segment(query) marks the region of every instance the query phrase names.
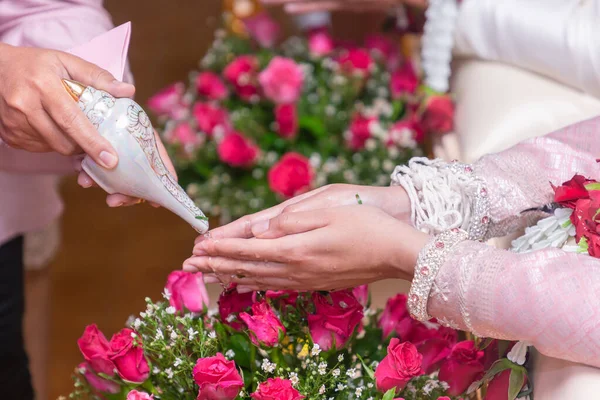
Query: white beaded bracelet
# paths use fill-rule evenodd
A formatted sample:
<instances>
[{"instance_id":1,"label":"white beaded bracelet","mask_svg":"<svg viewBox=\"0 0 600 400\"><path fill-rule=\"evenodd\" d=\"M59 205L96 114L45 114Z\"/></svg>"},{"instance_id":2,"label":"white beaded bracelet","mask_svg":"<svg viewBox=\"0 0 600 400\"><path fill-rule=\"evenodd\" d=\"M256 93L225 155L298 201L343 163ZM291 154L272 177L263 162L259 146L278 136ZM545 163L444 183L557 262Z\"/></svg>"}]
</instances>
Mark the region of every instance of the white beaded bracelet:
<instances>
[{"instance_id":1,"label":"white beaded bracelet","mask_svg":"<svg viewBox=\"0 0 600 400\"><path fill-rule=\"evenodd\" d=\"M431 319L427 310L427 306L431 290L439 270L443 264L449 251L457 244L468 239L468 233L462 230L456 228L441 233L433 238L421 251L418 257L417 264L414 271L414 275L408 297L408 310L413 318L420 321L427 321Z\"/></svg>"}]
</instances>

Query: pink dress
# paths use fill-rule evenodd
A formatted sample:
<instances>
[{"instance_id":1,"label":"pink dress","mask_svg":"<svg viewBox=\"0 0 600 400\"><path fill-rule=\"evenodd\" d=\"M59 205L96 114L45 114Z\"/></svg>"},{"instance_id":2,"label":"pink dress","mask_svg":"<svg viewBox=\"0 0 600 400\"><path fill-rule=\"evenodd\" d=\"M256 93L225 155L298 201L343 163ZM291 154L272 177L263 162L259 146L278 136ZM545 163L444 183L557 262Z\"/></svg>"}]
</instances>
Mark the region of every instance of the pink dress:
<instances>
[{"instance_id":1,"label":"pink dress","mask_svg":"<svg viewBox=\"0 0 600 400\"><path fill-rule=\"evenodd\" d=\"M0 245L11 238L28 232L40 230L57 219L62 211L62 204L57 188L58 178L61 174L72 173L71 159L55 154L37 154L11 149L0 141ZM91 39L113 28L110 16L102 6L102 0L65 0L61 1L41 0L1 0L0 5L0 41L17 46L26 46L65 50L87 42Z\"/></svg>"},{"instance_id":2,"label":"pink dress","mask_svg":"<svg viewBox=\"0 0 600 400\"><path fill-rule=\"evenodd\" d=\"M433 290L428 302L429 314L447 324L472 332L478 336L530 342L544 355L600 368L600 259L553 249L547 249L525 254L519 254L495 248L480 242L466 241L454 247L445 260L435 280L438 290ZM501 236L531 224L532 215L522 215L521 211L546 204L553 200L553 192L548 182L559 184L569 179L576 173L593 178L600 178L600 166L595 158L600 154L600 116L568 127L546 136L525 141L506 151L484 157L473 166L476 173L487 181L490 204L490 233L494 236Z\"/></svg>"}]
</instances>

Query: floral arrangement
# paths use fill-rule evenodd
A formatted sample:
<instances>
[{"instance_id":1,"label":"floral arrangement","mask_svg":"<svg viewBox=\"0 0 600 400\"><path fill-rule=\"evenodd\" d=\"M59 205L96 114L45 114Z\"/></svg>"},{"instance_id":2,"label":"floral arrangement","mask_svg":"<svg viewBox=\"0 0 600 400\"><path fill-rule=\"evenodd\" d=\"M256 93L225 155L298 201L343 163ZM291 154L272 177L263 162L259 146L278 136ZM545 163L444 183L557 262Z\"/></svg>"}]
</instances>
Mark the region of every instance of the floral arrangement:
<instances>
[{"instance_id":1,"label":"floral arrangement","mask_svg":"<svg viewBox=\"0 0 600 400\"><path fill-rule=\"evenodd\" d=\"M214 43L202 61L200 70L191 73L189 85L180 82L163 89L149 100L148 107L158 116L160 132L172 154L182 185L201 208L211 215L231 219L275 205L282 200L326 184L339 183L387 185L393 168L422 153L422 145L428 135L449 132L453 126L453 103L448 95L440 95L424 88L411 60L403 59L395 41L381 34L368 36L363 45L336 43L326 28L313 29L303 37L293 37L276 47L279 26L265 12L245 20L249 38L218 30Z\"/></svg>"},{"instance_id":2,"label":"floral arrangement","mask_svg":"<svg viewBox=\"0 0 600 400\"><path fill-rule=\"evenodd\" d=\"M486 400L515 399L524 383L511 374L524 368L500 357L508 352L507 342L459 340L459 332L440 325L434 320L422 324L408 315L404 293L390 298L382 311L370 307L367 285L344 291L304 293L285 291L271 291L240 294L231 286L220 295L217 309L209 309L209 299L200 273L176 271L169 275L163 295L166 300L155 303L146 298L147 308L137 318L131 317L126 328L117 333L108 341L96 325L87 326L78 344L85 361L75 369L75 389L69 398L146 400L151 399L183 399L214 400L252 399L263 400L288 399L368 399L443 400L475 398L475 392L484 382L488 382ZM513 381L520 385L515 391Z\"/></svg>"}]
</instances>

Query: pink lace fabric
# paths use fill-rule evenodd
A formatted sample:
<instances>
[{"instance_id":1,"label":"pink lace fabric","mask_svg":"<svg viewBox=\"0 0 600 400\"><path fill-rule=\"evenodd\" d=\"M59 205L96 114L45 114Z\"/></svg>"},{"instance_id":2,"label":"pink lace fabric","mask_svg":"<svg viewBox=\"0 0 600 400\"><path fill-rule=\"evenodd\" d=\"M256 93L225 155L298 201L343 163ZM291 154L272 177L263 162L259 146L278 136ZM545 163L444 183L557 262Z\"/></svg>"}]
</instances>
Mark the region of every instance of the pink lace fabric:
<instances>
[{"instance_id":1,"label":"pink lace fabric","mask_svg":"<svg viewBox=\"0 0 600 400\"><path fill-rule=\"evenodd\" d=\"M430 315L451 326L470 331L479 336L531 342L543 355L600 367L600 259L566 252L558 249L548 249L525 254L518 254L489 246L483 243L468 241L455 246L438 273L428 304L428 310ZM553 193L549 182L559 184L569 179L576 173L592 177L600 177L600 168L594 155L600 155L600 118L595 118L568 127L546 136L526 141L504 152L484 157L475 164L476 172L487 180L491 208L490 215L492 223L489 236L500 236L530 224L535 216L520 213L525 209L537 207L552 201Z\"/></svg>"}]
</instances>

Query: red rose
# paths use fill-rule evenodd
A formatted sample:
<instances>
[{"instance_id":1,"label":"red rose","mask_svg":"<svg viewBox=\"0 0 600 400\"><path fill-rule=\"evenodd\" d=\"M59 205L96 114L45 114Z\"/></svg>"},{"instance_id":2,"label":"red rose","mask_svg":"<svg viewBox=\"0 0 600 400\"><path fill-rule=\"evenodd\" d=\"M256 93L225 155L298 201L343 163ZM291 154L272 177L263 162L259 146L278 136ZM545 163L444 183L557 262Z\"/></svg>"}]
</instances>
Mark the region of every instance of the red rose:
<instances>
[{"instance_id":1,"label":"red rose","mask_svg":"<svg viewBox=\"0 0 600 400\"><path fill-rule=\"evenodd\" d=\"M169 301L171 306L175 307L179 311L186 309L195 313L201 313L209 304L209 298L207 290L204 284L202 273L191 273L183 271L174 271L169 274L165 288L171 295Z\"/></svg>"},{"instance_id":2,"label":"red rose","mask_svg":"<svg viewBox=\"0 0 600 400\"><path fill-rule=\"evenodd\" d=\"M308 316L308 324L311 336L314 342L318 344L323 350L327 351L333 347L339 349L343 348L354 332L356 328L363 318L363 307L353 295L350 290L332 292L328 295L317 293L313 293L313 300L315 307L315 314Z\"/></svg>"},{"instance_id":3,"label":"red rose","mask_svg":"<svg viewBox=\"0 0 600 400\"><path fill-rule=\"evenodd\" d=\"M275 120L277 124L277 133L281 136L285 138L291 138L295 137L298 132L298 123L297 106L294 104L285 104L276 106L274 111L275 115Z\"/></svg>"},{"instance_id":4,"label":"red rose","mask_svg":"<svg viewBox=\"0 0 600 400\"><path fill-rule=\"evenodd\" d=\"M422 117L422 124L426 132L441 134L449 132L453 129L454 123L454 105L451 99L448 95L438 95L436 96L431 96L427 101L425 107L425 111Z\"/></svg>"},{"instance_id":5,"label":"red rose","mask_svg":"<svg viewBox=\"0 0 600 400\"><path fill-rule=\"evenodd\" d=\"M239 133L235 132L230 132L224 137L218 145L217 150L219 156L222 161L234 167L248 167L253 165L257 158L259 153L258 147L251 141Z\"/></svg>"},{"instance_id":6,"label":"red rose","mask_svg":"<svg viewBox=\"0 0 600 400\"><path fill-rule=\"evenodd\" d=\"M112 394L119 393L121 389L119 385L112 381L103 378L95 374L90 365L86 363L81 363L78 367L78 369L90 386L96 391L102 393L110 393Z\"/></svg>"},{"instance_id":7,"label":"red rose","mask_svg":"<svg viewBox=\"0 0 600 400\"><path fill-rule=\"evenodd\" d=\"M266 298L274 300L278 300L288 305L295 305L299 295L299 293L295 291L289 290L285 290L275 291L269 290L264 293Z\"/></svg>"},{"instance_id":8,"label":"red rose","mask_svg":"<svg viewBox=\"0 0 600 400\"><path fill-rule=\"evenodd\" d=\"M115 372L115 364L110 359L109 353L110 351L110 346L108 341L104 335L98 328L96 324L93 324L86 327L82 336L78 340L78 346L84 358L89 364L95 372L105 374L111 377Z\"/></svg>"},{"instance_id":9,"label":"red rose","mask_svg":"<svg viewBox=\"0 0 600 400\"><path fill-rule=\"evenodd\" d=\"M167 116L173 119L179 119L184 117L188 112L187 107L183 99L183 96L185 92L185 85L181 82L179 82L168 86L151 97L148 101L148 108L158 115L161 116Z\"/></svg>"},{"instance_id":10,"label":"red rose","mask_svg":"<svg viewBox=\"0 0 600 400\"><path fill-rule=\"evenodd\" d=\"M369 286L365 284L354 288L352 292L354 296L363 307L367 306L369 302Z\"/></svg>"},{"instance_id":11,"label":"red rose","mask_svg":"<svg viewBox=\"0 0 600 400\"><path fill-rule=\"evenodd\" d=\"M350 49L344 52L338 60L341 67L342 71L349 74L353 74L361 76L368 76L370 67L374 63L368 51L364 49L358 49Z\"/></svg>"},{"instance_id":12,"label":"red rose","mask_svg":"<svg viewBox=\"0 0 600 400\"><path fill-rule=\"evenodd\" d=\"M374 34L368 36L365 40L365 47L382 60L390 71L395 70L399 65L401 61L401 55L399 46L396 42L385 36L380 34Z\"/></svg>"},{"instance_id":13,"label":"red rose","mask_svg":"<svg viewBox=\"0 0 600 400\"><path fill-rule=\"evenodd\" d=\"M233 60L231 63L226 66L223 72L225 79L233 85L238 95L244 100L248 101L258 96L258 84L257 80L259 65L258 61L254 55L242 55Z\"/></svg>"},{"instance_id":14,"label":"red rose","mask_svg":"<svg viewBox=\"0 0 600 400\"><path fill-rule=\"evenodd\" d=\"M581 199L588 199L590 196L586 185L593 183L597 183L596 181L587 179L583 176L579 175L575 175L572 179L563 183L559 187L552 186L554 190L555 194L554 200L562 206L574 209L577 201Z\"/></svg>"},{"instance_id":15,"label":"red rose","mask_svg":"<svg viewBox=\"0 0 600 400\"><path fill-rule=\"evenodd\" d=\"M397 393L402 390L411 379L423 373L421 368L422 358L413 344L409 342L400 343L399 339L393 338L388 347L386 356L377 367L375 374L377 389L383 393L395 388Z\"/></svg>"},{"instance_id":16,"label":"red rose","mask_svg":"<svg viewBox=\"0 0 600 400\"><path fill-rule=\"evenodd\" d=\"M144 354L140 336L131 329L123 329L112 337L110 342L111 354L111 359L114 363L117 369L119 375L124 381L135 383L142 383L149 377L149 366Z\"/></svg>"},{"instance_id":17,"label":"red rose","mask_svg":"<svg viewBox=\"0 0 600 400\"><path fill-rule=\"evenodd\" d=\"M272 191L284 197L289 198L306 191L311 187L314 173L307 158L295 152L288 152L268 171L268 178L269 186Z\"/></svg>"},{"instance_id":18,"label":"red rose","mask_svg":"<svg viewBox=\"0 0 600 400\"><path fill-rule=\"evenodd\" d=\"M281 333L285 334L286 330L267 302L263 301L264 302L252 304L252 315L244 312L240 313L240 318L245 322L248 327L252 343L257 346L273 347L279 343L279 338Z\"/></svg>"},{"instance_id":19,"label":"red rose","mask_svg":"<svg viewBox=\"0 0 600 400\"><path fill-rule=\"evenodd\" d=\"M197 123L199 129L206 134L210 136L216 133L219 128L223 134L229 126L229 121L227 111L215 105L208 103L202 103L198 102L193 107L192 113Z\"/></svg>"},{"instance_id":20,"label":"red rose","mask_svg":"<svg viewBox=\"0 0 600 400\"><path fill-rule=\"evenodd\" d=\"M195 82L197 90L200 95L212 100L222 100L226 98L228 94L227 88L221 79L219 75L209 71L205 71L200 73L196 78Z\"/></svg>"},{"instance_id":21,"label":"red rose","mask_svg":"<svg viewBox=\"0 0 600 400\"><path fill-rule=\"evenodd\" d=\"M305 398L294 388L290 380L279 378L270 378L265 382L261 383L255 392L251 394L251 398L257 400L300 400Z\"/></svg>"},{"instance_id":22,"label":"red rose","mask_svg":"<svg viewBox=\"0 0 600 400\"><path fill-rule=\"evenodd\" d=\"M456 344L452 350L450 355L442 364L439 373L439 379L449 384L448 395L457 396L466 391L471 384L482 376L484 372L484 367L483 362L484 352L478 349L473 341L464 341Z\"/></svg>"},{"instance_id":23,"label":"red rose","mask_svg":"<svg viewBox=\"0 0 600 400\"><path fill-rule=\"evenodd\" d=\"M387 338L393 333L401 338L405 341L411 327L412 321L407 308L407 296L404 294L399 294L388 299L378 324L383 332L383 339Z\"/></svg>"},{"instance_id":24,"label":"red rose","mask_svg":"<svg viewBox=\"0 0 600 400\"><path fill-rule=\"evenodd\" d=\"M245 293L239 294L233 285L232 287L227 289L222 292L218 300L219 314L222 322L226 323L236 330L240 330L245 326L238 319L239 313L246 311L251 308L253 302L253 293Z\"/></svg>"},{"instance_id":25,"label":"red rose","mask_svg":"<svg viewBox=\"0 0 600 400\"><path fill-rule=\"evenodd\" d=\"M401 98L405 96L415 94L419 83L419 78L416 73L411 61L406 61L402 66L402 67L393 72L391 77L390 84L391 93L394 98Z\"/></svg>"},{"instance_id":26,"label":"red rose","mask_svg":"<svg viewBox=\"0 0 600 400\"><path fill-rule=\"evenodd\" d=\"M193 376L195 381L199 387L198 400L231 400L236 399L239 393L244 386L244 383L238 371L234 362L226 359L220 352L216 356L198 359L193 371Z\"/></svg>"},{"instance_id":27,"label":"red rose","mask_svg":"<svg viewBox=\"0 0 600 400\"><path fill-rule=\"evenodd\" d=\"M425 133L420 122L416 117L411 115L397 122L391 127L388 139L386 144L389 146L396 145L404 148L409 147L407 148L415 147L415 143L422 143L425 138Z\"/></svg>"},{"instance_id":28,"label":"red rose","mask_svg":"<svg viewBox=\"0 0 600 400\"><path fill-rule=\"evenodd\" d=\"M484 400L506 400L508 397L508 392L510 380L511 369L508 369L494 376L494 377L490 382L486 390L486 394ZM523 387L526 383L526 380L523 385Z\"/></svg>"},{"instance_id":29,"label":"red rose","mask_svg":"<svg viewBox=\"0 0 600 400\"><path fill-rule=\"evenodd\" d=\"M362 150L365 146L366 142L371 136L371 132L370 127L371 123L375 122L377 119L373 117L366 117L359 114L356 114L352 120L349 129L350 132L349 143L348 142L350 148L355 151Z\"/></svg>"},{"instance_id":30,"label":"red rose","mask_svg":"<svg viewBox=\"0 0 600 400\"><path fill-rule=\"evenodd\" d=\"M419 352L423 357L422 367L426 374L430 374L439 369L440 365L451 353L453 346L457 343L458 335L455 330L445 327L439 326L429 329L429 337L418 344L414 342ZM417 332L420 330L412 328L411 336L417 337ZM425 326L424 324L420 323L421 325Z\"/></svg>"}]
</instances>

